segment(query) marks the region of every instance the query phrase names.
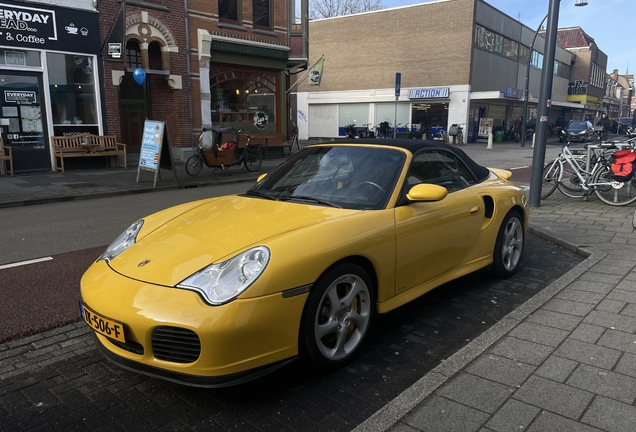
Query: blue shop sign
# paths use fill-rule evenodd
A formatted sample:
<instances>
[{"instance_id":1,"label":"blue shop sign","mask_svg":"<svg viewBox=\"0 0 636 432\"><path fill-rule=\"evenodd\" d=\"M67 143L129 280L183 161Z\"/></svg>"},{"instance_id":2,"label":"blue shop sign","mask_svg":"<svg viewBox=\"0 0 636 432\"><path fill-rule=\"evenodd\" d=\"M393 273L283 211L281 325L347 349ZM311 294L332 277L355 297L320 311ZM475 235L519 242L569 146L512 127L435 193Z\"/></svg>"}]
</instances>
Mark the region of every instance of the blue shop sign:
<instances>
[{"instance_id":1,"label":"blue shop sign","mask_svg":"<svg viewBox=\"0 0 636 432\"><path fill-rule=\"evenodd\" d=\"M408 95L409 99L417 99L440 98L448 98L450 93L450 88L431 88L427 89L413 89L408 91Z\"/></svg>"},{"instance_id":2,"label":"blue shop sign","mask_svg":"<svg viewBox=\"0 0 636 432\"><path fill-rule=\"evenodd\" d=\"M523 90L514 88L505 88L504 91L504 97L519 99L523 99Z\"/></svg>"}]
</instances>

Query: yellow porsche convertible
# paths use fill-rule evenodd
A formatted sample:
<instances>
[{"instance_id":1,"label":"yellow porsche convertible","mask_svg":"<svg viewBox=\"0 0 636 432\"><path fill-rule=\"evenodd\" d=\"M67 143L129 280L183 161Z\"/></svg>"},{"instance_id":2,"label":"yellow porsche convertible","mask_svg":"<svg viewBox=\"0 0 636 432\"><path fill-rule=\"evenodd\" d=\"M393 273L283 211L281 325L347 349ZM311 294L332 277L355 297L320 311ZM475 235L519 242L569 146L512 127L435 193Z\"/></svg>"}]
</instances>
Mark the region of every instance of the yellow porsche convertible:
<instances>
[{"instance_id":1,"label":"yellow porsche convertible","mask_svg":"<svg viewBox=\"0 0 636 432\"><path fill-rule=\"evenodd\" d=\"M263 375L298 357L315 368L336 368L348 362L360 351L376 314L388 312L449 281L488 266L497 277L509 277L520 267L528 215L524 191L509 180L511 172L479 166L460 149L432 141L412 140L357 140L310 146L297 153L242 194L207 199L170 208L137 221L118 237L86 272L81 281L81 308L83 319L94 331L97 348L105 357L124 368L176 382L203 387L220 387L240 383Z\"/></svg>"}]
</instances>

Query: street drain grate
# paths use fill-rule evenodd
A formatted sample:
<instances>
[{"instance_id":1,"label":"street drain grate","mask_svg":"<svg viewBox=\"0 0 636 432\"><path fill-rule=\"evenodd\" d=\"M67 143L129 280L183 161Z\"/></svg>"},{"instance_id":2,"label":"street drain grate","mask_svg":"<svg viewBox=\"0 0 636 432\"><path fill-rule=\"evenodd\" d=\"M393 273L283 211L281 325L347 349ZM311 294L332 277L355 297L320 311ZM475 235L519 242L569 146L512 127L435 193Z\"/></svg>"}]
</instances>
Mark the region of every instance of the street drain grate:
<instances>
[{"instance_id":1,"label":"street drain grate","mask_svg":"<svg viewBox=\"0 0 636 432\"><path fill-rule=\"evenodd\" d=\"M92 183L78 183L74 184L66 184L65 186L72 189L92 188L100 187L100 185Z\"/></svg>"}]
</instances>

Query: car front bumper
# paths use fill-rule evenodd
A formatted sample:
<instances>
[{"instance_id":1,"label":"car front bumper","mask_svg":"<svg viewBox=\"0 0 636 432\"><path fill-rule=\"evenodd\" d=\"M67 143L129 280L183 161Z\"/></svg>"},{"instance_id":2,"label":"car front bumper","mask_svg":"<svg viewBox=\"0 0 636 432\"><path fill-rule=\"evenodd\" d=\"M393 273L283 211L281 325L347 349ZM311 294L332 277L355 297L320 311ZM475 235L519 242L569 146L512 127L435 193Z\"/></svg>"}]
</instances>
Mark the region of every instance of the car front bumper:
<instances>
[{"instance_id":1,"label":"car front bumper","mask_svg":"<svg viewBox=\"0 0 636 432\"><path fill-rule=\"evenodd\" d=\"M285 298L281 293L256 298L238 299L221 306L211 306L203 302L199 295L191 291L171 287L159 286L130 279L115 272L104 262L97 262L87 271L82 280L81 289L83 308L111 322L120 324L123 329L123 340L117 340L95 330L96 344L101 354L111 361L127 369L192 386L217 387L232 385L258 377L280 366L298 355L298 330L307 293Z\"/></svg>"}]
</instances>

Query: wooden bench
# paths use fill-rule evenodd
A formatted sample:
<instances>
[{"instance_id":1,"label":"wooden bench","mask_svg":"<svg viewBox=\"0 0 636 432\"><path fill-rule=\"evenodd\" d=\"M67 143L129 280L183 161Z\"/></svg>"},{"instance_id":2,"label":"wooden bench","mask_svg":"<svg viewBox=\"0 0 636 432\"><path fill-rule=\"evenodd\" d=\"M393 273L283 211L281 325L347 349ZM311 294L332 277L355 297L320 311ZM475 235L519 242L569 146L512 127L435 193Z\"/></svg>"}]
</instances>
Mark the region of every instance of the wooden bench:
<instances>
[{"instance_id":1,"label":"wooden bench","mask_svg":"<svg viewBox=\"0 0 636 432\"><path fill-rule=\"evenodd\" d=\"M51 144L54 150L55 171L60 171L64 172L64 158L77 157L105 157L116 156L117 167L122 167L127 170L126 151L126 144L118 143L116 136L112 135L106 136L102 136L91 134L78 134L69 136L51 136ZM123 163L119 163L119 156L123 156ZM110 168L110 157L108 161Z\"/></svg>"},{"instance_id":2,"label":"wooden bench","mask_svg":"<svg viewBox=\"0 0 636 432\"><path fill-rule=\"evenodd\" d=\"M7 161L9 165L9 169L4 171L9 173L13 178L13 166L12 151L12 147L5 146L2 138L0 135L0 161L2 161L3 166L5 168Z\"/></svg>"}]
</instances>

